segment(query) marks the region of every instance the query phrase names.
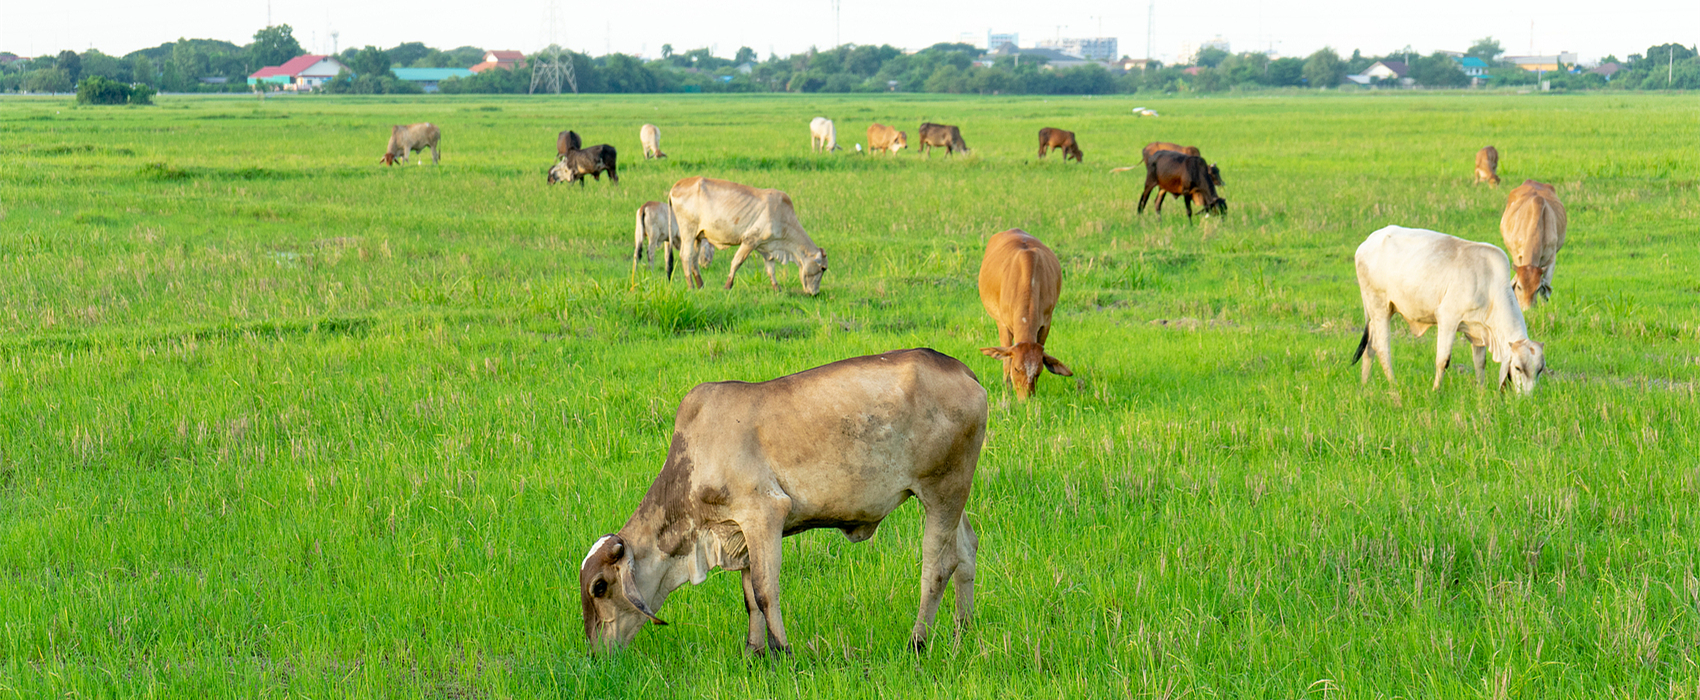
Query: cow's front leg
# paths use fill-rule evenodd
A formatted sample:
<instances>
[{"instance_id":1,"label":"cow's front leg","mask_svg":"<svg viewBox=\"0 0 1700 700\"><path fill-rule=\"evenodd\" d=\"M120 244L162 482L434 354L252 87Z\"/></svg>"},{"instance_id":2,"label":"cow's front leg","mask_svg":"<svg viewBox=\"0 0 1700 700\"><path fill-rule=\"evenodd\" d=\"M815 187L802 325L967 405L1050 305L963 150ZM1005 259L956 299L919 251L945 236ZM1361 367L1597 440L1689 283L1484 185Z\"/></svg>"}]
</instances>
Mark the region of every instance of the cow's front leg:
<instances>
[{"instance_id":1,"label":"cow's front leg","mask_svg":"<svg viewBox=\"0 0 1700 700\"><path fill-rule=\"evenodd\" d=\"M1485 382L1485 367L1487 351L1485 345L1477 345L1472 340L1472 347L1473 363L1475 371L1477 384L1481 384Z\"/></svg>"},{"instance_id":2,"label":"cow's front leg","mask_svg":"<svg viewBox=\"0 0 1700 700\"><path fill-rule=\"evenodd\" d=\"M775 261L771 258L764 258L765 267L766 273L770 280L771 285L776 292L781 291L781 287L776 278L776 266Z\"/></svg>"},{"instance_id":3,"label":"cow's front leg","mask_svg":"<svg viewBox=\"0 0 1700 700\"><path fill-rule=\"evenodd\" d=\"M731 289L733 285L738 269L746 260L754 250L754 245L747 242L740 245L731 263L728 277L724 287L726 289Z\"/></svg>"},{"instance_id":4,"label":"cow's front leg","mask_svg":"<svg viewBox=\"0 0 1700 700\"><path fill-rule=\"evenodd\" d=\"M738 524L745 536L749 559L746 576L748 593L764 619L768 649L788 654L791 652L784 628L779 602L783 525L791 503L790 498L782 493L751 505L751 511L737 517ZM751 635L747 642L756 638L752 621Z\"/></svg>"},{"instance_id":5,"label":"cow's front leg","mask_svg":"<svg viewBox=\"0 0 1700 700\"><path fill-rule=\"evenodd\" d=\"M754 577L750 569L746 568L742 573L741 580L749 621L749 626L745 649L748 654L764 655L770 641L765 617L757 603Z\"/></svg>"}]
</instances>

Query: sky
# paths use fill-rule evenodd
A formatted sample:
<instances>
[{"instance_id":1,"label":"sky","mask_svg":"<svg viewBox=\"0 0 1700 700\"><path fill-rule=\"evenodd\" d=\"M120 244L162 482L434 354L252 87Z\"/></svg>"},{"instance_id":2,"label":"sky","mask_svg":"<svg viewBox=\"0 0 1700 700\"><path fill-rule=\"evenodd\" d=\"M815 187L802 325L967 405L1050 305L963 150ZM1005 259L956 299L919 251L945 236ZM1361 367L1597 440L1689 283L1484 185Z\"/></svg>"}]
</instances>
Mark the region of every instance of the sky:
<instances>
[{"instance_id":1,"label":"sky","mask_svg":"<svg viewBox=\"0 0 1700 700\"><path fill-rule=\"evenodd\" d=\"M1585 63L1610 54L1621 58L1667 42L1700 44L1700 0L1632 0L1622 7L1591 0L1549 0L1539 3L1492 0L1434 0L1394 3L1357 0L1148 0L1144 3L1094 0L1047 0L1041 13L1029 2L930 0L839 0L836 14L833 0L761 0L709 3L692 0L606 0L591 3L554 0L558 21L549 22L551 0L503 0L486 4L439 0L31 0L0 0L0 50L28 56L94 48L116 56L183 37L221 39L244 45L267 22L292 25L296 37L310 53L329 53L333 30L340 48L419 41L440 49L462 46L533 51L554 42L594 55L617 52L655 58L667 42L677 51L709 46L717 56L731 57L739 46L750 46L764 58L844 43L884 44L913 49L958 39L962 33L1017 32L1024 47L1044 38L1110 36L1118 38L1121 55L1146 57L1148 26L1155 30L1150 54L1168 62L1218 35L1235 51L1272 50L1283 56L1303 56L1328 45L1348 56L1354 48L1373 56L1410 48L1425 54L1437 50L1465 51L1476 38L1495 36L1509 54L1575 52Z\"/></svg>"}]
</instances>

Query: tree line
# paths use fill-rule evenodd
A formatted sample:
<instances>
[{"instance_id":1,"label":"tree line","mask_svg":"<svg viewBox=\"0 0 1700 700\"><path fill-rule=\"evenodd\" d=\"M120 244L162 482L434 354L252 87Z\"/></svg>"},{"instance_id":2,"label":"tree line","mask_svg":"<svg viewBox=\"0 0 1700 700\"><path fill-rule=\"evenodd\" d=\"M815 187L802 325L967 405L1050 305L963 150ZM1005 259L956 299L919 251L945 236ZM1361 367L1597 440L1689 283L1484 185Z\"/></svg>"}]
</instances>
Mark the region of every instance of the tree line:
<instances>
[{"instance_id":1,"label":"tree line","mask_svg":"<svg viewBox=\"0 0 1700 700\"><path fill-rule=\"evenodd\" d=\"M1472 82L1451 55L1399 52L1369 57L1356 50L1347 58L1328 47L1304 57L1273 58L1261 52L1232 53L1211 47L1176 65L1151 64L1122 72L1097 64L1053 68L1042 55L990 55L969 44L941 43L911 54L887 45L849 45L761 59L747 46L730 58L714 56L706 47L680 52L665 44L658 59L645 60L619 53L599 57L563 50L562 59L572 61L580 93L737 92L914 92L970 94L1058 94L1208 93L1275 88L1333 88L1381 60L1404 61L1413 85L1432 88L1462 88ZM288 24L259 29L247 45L208 39L181 39L118 57L91 50L0 63L0 91L70 92L88 77L169 92L248 91L247 76L265 66L276 66L305 53ZM1485 61L1488 87L1525 86L1546 79L1559 89L1700 89L1700 60L1694 47L1665 43L1621 60L1611 56L1602 61L1619 63L1623 69L1611 78L1591 73L1549 72L1539 76L1502 61L1499 43L1490 37L1476 42L1466 54ZM349 70L324 86L332 93L418 93L419 86L394 78L393 67L469 67L483 60L485 50L470 46L441 50L410 41L389 49L372 46L345 49L337 57ZM438 84L444 93L524 93L530 89L530 70L488 70L466 78L451 78Z\"/></svg>"}]
</instances>

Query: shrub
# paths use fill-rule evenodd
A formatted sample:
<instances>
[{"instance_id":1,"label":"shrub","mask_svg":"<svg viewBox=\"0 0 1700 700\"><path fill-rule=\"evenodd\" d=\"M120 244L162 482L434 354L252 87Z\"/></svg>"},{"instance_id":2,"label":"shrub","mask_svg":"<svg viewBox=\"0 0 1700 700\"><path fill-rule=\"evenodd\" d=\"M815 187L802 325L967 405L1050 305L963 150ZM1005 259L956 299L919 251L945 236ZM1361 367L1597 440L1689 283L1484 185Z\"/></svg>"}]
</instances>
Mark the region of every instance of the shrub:
<instances>
[{"instance_id":1,"label":"shrub","mask_svg":"<svg viewBox=\"0 0 1700 700\"><path fill-rule=\"evenodd\" d=\"M155 90L145 85L133 86L101 76L96 75L84 78L77 85L76 98L77 104L109 105L129 104L140 105L152 104L150 100Z\"/></svg>"}]
</instances>

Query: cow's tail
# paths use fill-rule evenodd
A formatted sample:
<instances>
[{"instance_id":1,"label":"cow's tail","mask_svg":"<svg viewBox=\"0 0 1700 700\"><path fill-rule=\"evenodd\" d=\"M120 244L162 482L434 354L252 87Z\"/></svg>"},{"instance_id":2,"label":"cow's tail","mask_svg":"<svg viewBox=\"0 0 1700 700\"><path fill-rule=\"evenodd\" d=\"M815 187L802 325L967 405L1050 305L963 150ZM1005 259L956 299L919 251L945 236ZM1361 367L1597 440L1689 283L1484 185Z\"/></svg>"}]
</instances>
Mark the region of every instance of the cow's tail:
<instances>
[{"instance_id":1,"label":"cow's tail","mask_svg":"<svg viewBox=\"0 0 1700 700\"><path fill-rule=\"evenodd\" d=\"M1117 173L1135 170L1140 170L1145 168L1145 166L1136 166L1120 167L1110 170L1110 173Z\"/></svg>"},{"instance_id":2,"label":"cow's tail","mask_svg":"<svg viewBox=\"0 0 1700 700\"><path fill-rule=\"evenodd\" d=\"M679 241L680 234L675 214L667 217L666 223L667 227L664 246L665 250L665 267L667 279L670 283L673 274L675 254L675 241ZM671 208L671 198L668 204Z\"/></svg>"},{"instance_id":3,"label":"cow's tail","mask_svg":"<svg viewBox=\"0 0 1700 700\"><path fill-rule=\"evenodd\" d=\"M1366 323L1360 342L1353 356L1351 364L1355 365L1361 360L1365 353L1369 342L1369 325Z\"/></svg>"}]
</instances>

